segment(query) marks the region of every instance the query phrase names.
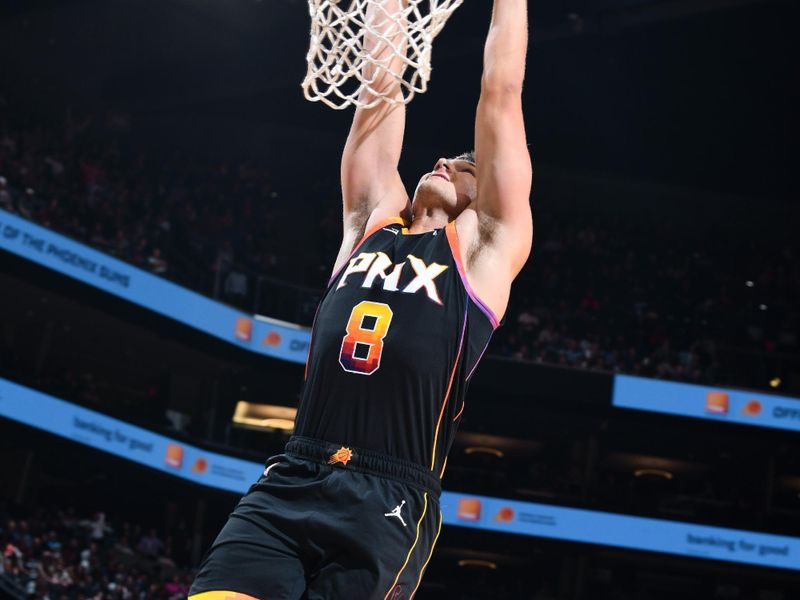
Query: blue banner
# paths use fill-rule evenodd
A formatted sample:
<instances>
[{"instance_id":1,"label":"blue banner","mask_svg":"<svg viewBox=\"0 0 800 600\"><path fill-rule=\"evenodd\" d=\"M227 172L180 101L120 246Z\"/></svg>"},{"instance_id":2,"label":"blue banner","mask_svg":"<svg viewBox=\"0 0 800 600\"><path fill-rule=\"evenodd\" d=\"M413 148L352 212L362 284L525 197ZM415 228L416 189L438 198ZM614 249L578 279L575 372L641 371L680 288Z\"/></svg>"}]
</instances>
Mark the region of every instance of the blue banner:
<instances>
[{"instance_id":1,"label":"blue banner","mask_svg":"<svg viewBox=\"0 0 800 600\"><path fill-rule=\"evenodd\" d=\"M800 538L625 515L489 497L444 492L442 498L443 523L452 525L567 541L665 553L684 556L796 570L800 570Z\"/></svg>"},{"instance_id":2,"label":"blue banner","mask_svg":"<svg viewBox=\"0 0 800 600\"><path fill-rule=\"evenodd\" d=\"M752 426L800 431L800 399L763 393L702 386L698 385L663 381L622 375L615 375L614 382L612 404L618 407Z\"/></svg>"},{"instance_id":3,"label":"blue banner","mask_svg":"<svg viewBox=\"0 0 800 600\"><path fill-rule=\"evenodd\" d=\"M298 363L305 363L311 332L306 328L276 320L249 315L180 286L10 213L0 209L0 248L67 276L119 297L245 349L275 358Z\"/></svg>"},{"instance_id":4,"label":"blue banner","mask_svg":"<svg viewBox=\"0 0 800 600\"><path fill-rule=\"evenodd\" d=\"M800 538L556 506L445 491L440 498L444 524L528 536L633 549L800 571ZM265 465L212 452L166 437L0 378L0 416L199 484L241 494L262 474Z\"/></svg>"},{"instance_id":5,"label":"blue banner","mask_svg":"<svg viewBox=\"0 0 800 600\"><path fill-rule=\"evenodd\" d=\"M241 493L259 477L264 468L257 463L203 450L197 447L152 432L125 422L56 398L0 378L0 416L4 417L85 445L196 483L234 492Z\"/></svg>"}]
</instances>

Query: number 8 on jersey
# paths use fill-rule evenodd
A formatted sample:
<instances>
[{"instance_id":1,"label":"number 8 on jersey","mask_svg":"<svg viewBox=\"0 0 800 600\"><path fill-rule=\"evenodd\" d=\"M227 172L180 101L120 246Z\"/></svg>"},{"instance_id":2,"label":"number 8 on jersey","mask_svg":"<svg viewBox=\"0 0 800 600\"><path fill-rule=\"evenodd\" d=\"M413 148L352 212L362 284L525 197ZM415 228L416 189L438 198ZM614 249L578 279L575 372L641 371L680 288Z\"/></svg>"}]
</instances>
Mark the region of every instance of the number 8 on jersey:
<instances>
[{"instance_id":1,"label":"number 8 on jersey","mask_svg":"<svg viewBox=\"0 0 800 600\"><path fill-rule=\"evenodd\" d=\"M347 334L343 339L339 361L344 370L348 372L365 375L372 375L380 366L380 362L383 349L383 340L387 334L393 315L391 308L387 304L368 301L362 301L353 308L346 327Z\"/></svg>"}]
</instances>

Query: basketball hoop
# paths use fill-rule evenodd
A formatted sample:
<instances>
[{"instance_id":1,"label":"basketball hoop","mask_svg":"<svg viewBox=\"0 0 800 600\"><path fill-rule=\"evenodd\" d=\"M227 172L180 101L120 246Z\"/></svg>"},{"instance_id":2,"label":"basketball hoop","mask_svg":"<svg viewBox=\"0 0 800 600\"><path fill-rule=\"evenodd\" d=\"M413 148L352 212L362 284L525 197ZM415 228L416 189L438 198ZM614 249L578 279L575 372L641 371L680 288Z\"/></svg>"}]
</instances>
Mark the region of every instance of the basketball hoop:
<instances>
[{"instance_id":1,"label":"basketball hoop","mask_svg":"<svg viewBox=\"0 0 800 600\"><path fill-rule=\"evenodd\" d=\"M302 85L305 97L311 101L320 101L337 110L353 105L370 109L382 101L392 104L408 104L416 93L425 93L430 78L432 44L453 12L462 4L464 0L403 0L398 12L388 13L385 0L308 0L311 20L310 44L307 56L307 73ZM388 75L400 85L401 97L390 96L371 87L379 77L383 79ZM365 90L370 92L368 102L359 101L359 95ZM368 35L375 45L367 50L363 44ZM367 15L371 8L372 13L369 23Z\"/></svg>"}]
</instances>

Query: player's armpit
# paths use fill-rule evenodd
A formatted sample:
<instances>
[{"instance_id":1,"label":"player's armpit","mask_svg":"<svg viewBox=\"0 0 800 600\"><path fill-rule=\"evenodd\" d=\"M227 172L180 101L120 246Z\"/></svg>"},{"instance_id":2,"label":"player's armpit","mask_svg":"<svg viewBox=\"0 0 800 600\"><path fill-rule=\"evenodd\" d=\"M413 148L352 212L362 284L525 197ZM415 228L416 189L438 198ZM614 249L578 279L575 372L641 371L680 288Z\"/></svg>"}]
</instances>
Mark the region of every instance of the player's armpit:
<instances>
[{"instance_id":1,"label":"player's armpit","mask_svg":"<svg viewBox=\"0 0 800 600\"><path fill-rule=\"evenodd\" d=\"M343 224L343 237L341 245L332 270L333 276L337 273L347 261L356 246L363 236L366 230L366 225L369 219L369 214L366 209L366 204L364 210L365 215L354 212L349 214L345 212Z\"/></svg>"},{"instance_id":2,"label":"player's armpit","mask_svg":"<svg viewBox=\"0 0 800 600\"><path fill-rule=\"evenodd\" d=\"M365 208L363 215L356 212L344 215L343 240L332 271L334 275L344 266L360 242L378 227L390 220L395 220L399 216L407 224L411 221L410 206L407 201L405 208L399 212L382 205L368 213Z\"/></svg>"}]
</instances>

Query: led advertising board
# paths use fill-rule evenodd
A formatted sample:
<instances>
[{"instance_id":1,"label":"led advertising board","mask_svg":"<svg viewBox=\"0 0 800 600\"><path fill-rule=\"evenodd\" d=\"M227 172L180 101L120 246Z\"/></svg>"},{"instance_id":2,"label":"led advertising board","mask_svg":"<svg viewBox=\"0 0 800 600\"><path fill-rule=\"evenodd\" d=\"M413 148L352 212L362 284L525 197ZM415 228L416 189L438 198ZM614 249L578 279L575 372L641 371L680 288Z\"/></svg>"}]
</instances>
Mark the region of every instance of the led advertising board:
<instances>
[{"instance_id":1,"label":"led advertising board","mask_svg":"<svg viewBox=\"0 0 800 600\"><path fill-rule=\"evenodd\" d=\"M800 538L580 509L444 491L440 501L444 524L512 534L633 549L800 571ZM0 378L0 416L28 425L198 484L243 494L264 470L263 464L205 451L198 447L158 434Z\"/></svg>"},{"instance_id":2,"label":"led advertising board","mask_svg":"<svg viewBox=\"0 0 800 600\"><path fill-rule=\"evenodd\" d=\"M665 520L474 495L443 493L442 505L445 524L567 541L665 553L684 556L796 570L800 570L800 538Z\"/></svg>"},{"instance_id":3,"label":"led advertising board","mask_svg":"<svg viewBox=\"0 0 800 600\"><path fill-rule=\"evenodd\" d=\"M612 404L617 407L745 425L795 431L800 431L800 399L757 392L744 391L665 381L616 374L614 378Z\"/></svg>"},{"instance_id":4,"label":"led advertising board","mask_svg":"<svg viewBox=\"0 0 800 600\"><path fill-rule=\"evenodd\" d=\"M125 422L0 378L0 416L4 417L114 455L196 483L234 492L244 492L260 475L264 468L257 463L203 450L199 448Z\"/></svg>"},{"instance_id":5,"label":"led advertising board","mask_svg":"<svg viewBox=\"0 0 800 600\"><path fill-rule=\"evenodd\" d=\"M311 332L306 328L283 322L250 315L185 288L5 211L0 210L0 248L21 257L170 318L245 349L275 358L305 364Z\"/></svg>"}]
</instances>

